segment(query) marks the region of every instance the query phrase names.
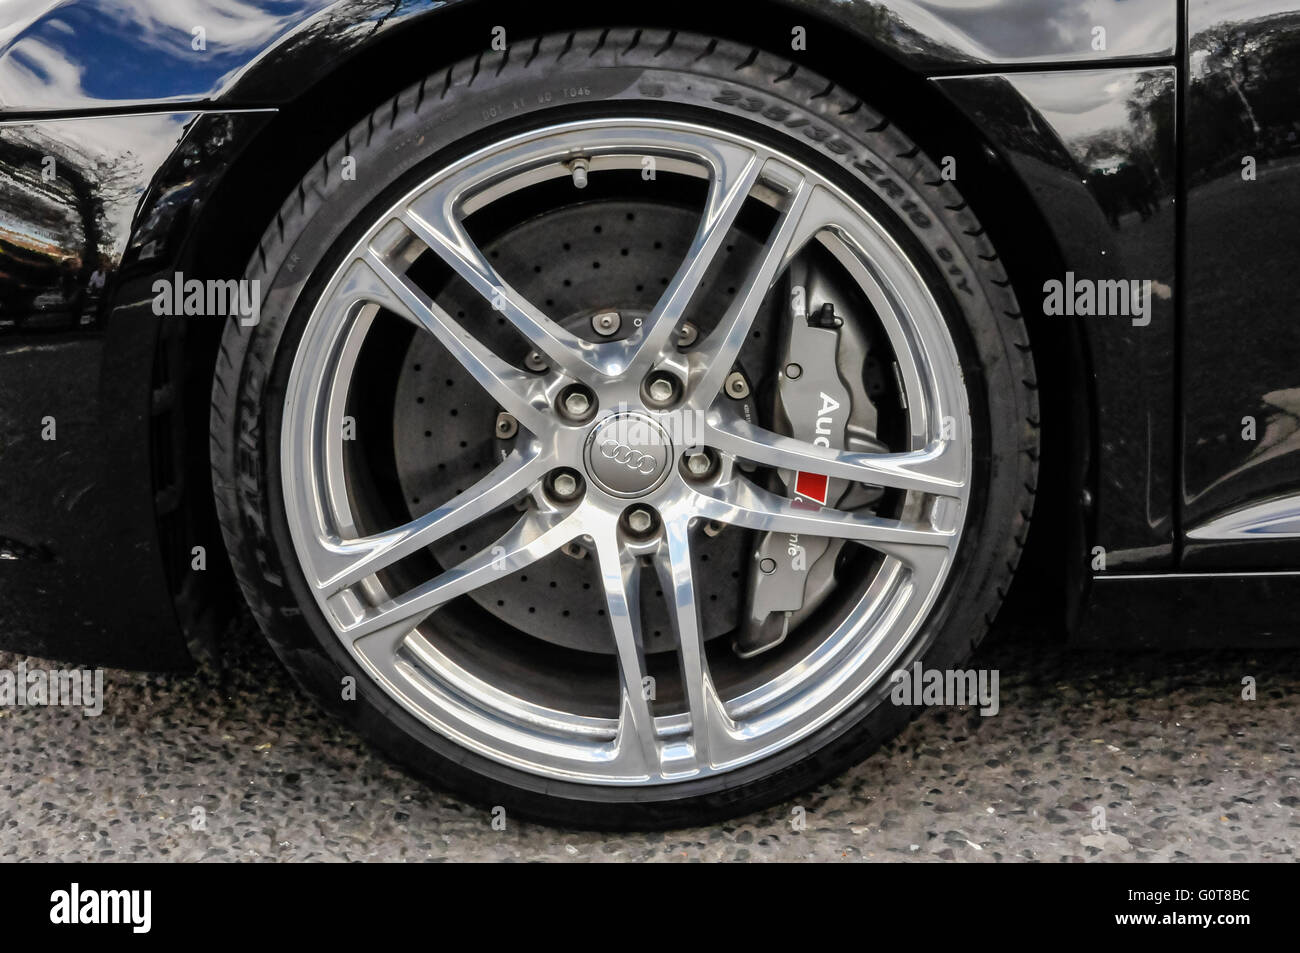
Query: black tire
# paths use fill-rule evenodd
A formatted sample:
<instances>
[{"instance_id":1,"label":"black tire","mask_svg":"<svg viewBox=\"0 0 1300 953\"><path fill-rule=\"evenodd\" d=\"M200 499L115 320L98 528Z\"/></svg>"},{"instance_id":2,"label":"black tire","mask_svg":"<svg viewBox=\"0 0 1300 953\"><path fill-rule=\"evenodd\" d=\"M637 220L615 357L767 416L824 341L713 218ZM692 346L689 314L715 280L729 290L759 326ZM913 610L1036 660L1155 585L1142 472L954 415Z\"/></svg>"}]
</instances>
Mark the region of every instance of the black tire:
<instances>
[{"instance_id":1,"label":"black tire","mask_svg":"<svg viewBox=\"0 0 1300 953\"><path fill-rule=\"evenodd\" d=\"M735 772L654 788L608 788L547 781L465 751L424 726L375 686L346 654L317 608L297 565L282 505L278 453L282 402L296 342L325 279L330 251L350 246L359 228L430 170L486 141L526 127L613 109L712 116L721 122L772 139L836 176L887 222L928 277L961 354L975 429L972 492L962 546L940 599L898 666L923 658L927 668L960 667L983 637L1010 582L1027 534L1034 495L1039 434L1035 375L1025 324L996 250L956 188L890 121L848 91L778 57L720 39L663 31L619 29L555 34L516 45L508 56L486 53L456 63L383 103L324 155L283 205L252 258L246 277L262 282L261 322L250 329L231 322L221 344L211 407L211 453L217 506L233 567L252 612L289 671L322 704L411 770L473 802L560 824L592 828L658 828L700 823L770 805L835 776L901 730L916 710L888 703L888 685L877 685L844 714L801 743ZM349 674L358 680L357 701L341 701L340 682ZM344 155L356 159L357 181L343 181L338 172Z\"/></svg>"}]
</instances>

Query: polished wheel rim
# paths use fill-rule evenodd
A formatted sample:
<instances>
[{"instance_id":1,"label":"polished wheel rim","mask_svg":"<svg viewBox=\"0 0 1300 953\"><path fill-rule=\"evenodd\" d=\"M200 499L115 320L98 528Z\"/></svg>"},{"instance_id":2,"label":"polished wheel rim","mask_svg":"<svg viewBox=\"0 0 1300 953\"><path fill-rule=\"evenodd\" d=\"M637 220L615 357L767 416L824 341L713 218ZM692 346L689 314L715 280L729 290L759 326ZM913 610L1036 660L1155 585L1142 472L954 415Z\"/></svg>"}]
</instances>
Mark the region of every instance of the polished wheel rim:
<instances>
[{"instance_id":1,"label":"polished wheel rim","mask_svg":"<svg viewBox=\"0 0 1300 953\"><path fill-rule=\"evenodd\" d=\"M602 119L547 127L500 142L434 173L381 215L342 260L308 319L290 374L281 433L281 475L287 520L302 571L334 636L381 688L418 719L458 745L500 763L549 779L608 785L673 784L752 764L808 737L885 679L932 609L959 545L970 490L969 410L957 354L936 301L916 267L882 224L827 177L771 146L698 124L648 119ZM690 248L649 313L617 339L578 335L517 293L466 230L467 217L539 186L646 168L648 157L659 175L688 177L704 184L706 198ZM895 382L902 396L901 445L875 452L832 449L783 435L746 418L726 392L729 376L764 301L797 254L816 243L868 299L892 350ZM396 526L368 526L348 469L349 402L367 383L358 380L359 356L380 314L393 316L438 342L517 429L509 450L488 472L437 506ZM778 667L724 690L714 676L701 625L700 568L691 557L701 526L718 526L835 539L877 555L845 604ZM459 599L577 543L587 547L604 600L602 626L617 665L608 711L595 713L528 690L489 665L471 666L440 642L438 616ZM772 223L745 281L707 332L687 351L678 346L683 316L747 202L762 203ZM506 359L412 278L412 263L429 254L490 304L540 359L531 367ZM891 491L900 502L890 515L815 506L774 492L753 478L755 467L820 474ZM670 622L680 703L657 704L641 622L645 574L659 583ZM421 579L396 583L388 570L439 541L506 510L516 518L498 539Z\"/></svg>"}]
</instances>

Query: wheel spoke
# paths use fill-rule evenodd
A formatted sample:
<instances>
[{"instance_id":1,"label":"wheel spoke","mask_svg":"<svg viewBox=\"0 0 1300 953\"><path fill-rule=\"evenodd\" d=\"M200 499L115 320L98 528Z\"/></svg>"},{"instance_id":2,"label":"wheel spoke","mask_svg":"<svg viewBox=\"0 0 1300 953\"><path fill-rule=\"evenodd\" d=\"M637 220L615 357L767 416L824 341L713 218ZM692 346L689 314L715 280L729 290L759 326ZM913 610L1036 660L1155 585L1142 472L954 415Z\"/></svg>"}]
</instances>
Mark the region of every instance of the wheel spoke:
<instances>
[{"instance_id":1,"label":"wheel spoke","mask_svg":"<svg viewBox=\"0 0 1300 953\"><path fill-rule=\"evenodd\" d=\"M691 402L699 410L706 411L712 404L747 338L756 315L768 291L794 255L826 224L826 205L819 197L824 193L802 176L795 174L785 209L745 282L743 293L735 297L715 328L692 354L693 361L701 370L693 387Z\"/></svg>"},{"instance_id":2,"label":"wheel spoke","mask_svg":"<svg viewBox=\"0 0 1300 953\"><path fill-rule=\"evenodd\" d=\"M373 301L432 334L491 396L526 427L536 433L545 427L549 418L546 394L540 380L509 364L472 335L426 294L397 272L375 251L368 249L354 267L356 292L362 298Z\"/></svg>"},{"instance_id":3,"label":"wheel spoke","mask_svg":"<svg viewBox=\"0 0 1300 953\"><path fill-rule=\"evenodd\" d=\"M641 626L639 591L641 571L638 559L623 548L614 532L608 531L596 537L597 558L604 588L608 617L611 623L620 670L621 698L617 745L620 759L625 761L630 771L640 771L652 778L660 773L661 760L653 713L646 690L648 673L646 666Z\"/></svg>"},{"instance_id":4,"label":"wheel spoke","mask_svg":"<svg viewBox=\"0 0 1300 953\"><path fill-rule=\"evenodd\" d=\"M942 559L955 541L955 533L934 529L929 526L823 507L801 500L788 499L758 487L739 477L724 488L702 488L694 491L696 510L700 517L755 530L853 540L918 568L932 567L936 559Z\"/></svg>"},{"instance_id":5,"label":"wheel spoke","mask_svg":"<svg viewBox=\"0 0 1300 953\"><path fill-rule=\"evenodd\" d=\"M345 638L353 640L383 632L409 632L435 610L456 598L526 566L550 554L582 532L581 525L575 517L555 514L527 513L496 542L418 587L376 606L357 621L342 628Z\"/></svg>"},{"instance_id":6,"label":"wheel spoke","mask_svg":"<svg viewBox=\"0 0 1300 953\"><path fill-rule=\"evenodd\" d=\"M695 580L690 553L688 519L681 519L665 524L666 541L655 561L668 606L671 623L677 640L680 666L690 719L689 749L680 757L669 757L668 774L723 765L735 755L737 746L730 730L732 726L711 678L706 655Z\"/></svg>"},{"instance_id":7,"label":"wheel spoke","mask_svg":"<svg viewBox=\"0 0 1300 953\"><path fill-rule=\"evenodd\" d=\"M646 321L646 328L630 362L632 376L640 376L670 342L681 319L705 274L714 261L758 177L762 167L761 157L751 150L733 146L719 147L708 157L711 168L709 196L698 229L681 265Z\"/></svg>"},{"instance_id":8,"label":"wheel spoke","mask_svg":"<svg viewBox=\"0 0 1300 953\"><path fill-rule=\"evenodd\" d=\"M418 198L401 214L400 221L447 264L527 339L530 344L571 377L589 383L597 376L615 376L623 371L623 362L612 357L613 352L576 336L545 316L503 279L465 231L455 214L456 193L447 187L430 190Z\"/></svg>"},{"instance_id":9,"label":"wheel spoke","mask_svg":"<svg viewBox=\"0 0 1300 953\"><path fill-rule=\"evenodd\" d=\"M312 558L318 589L328 596L342 590L506 505L528 489L545 471L545 459L538 453L516 451L474 484L434 510L392 530L363 538L323 542Z\"/></svg>"},{"instance_id":10,"label":"wheel spoke","mask_svg":"<svg viewBox=\"0 0 1300 953\"><path fill-rule=\"evenodd\" d=\"M822 447L764 429L737 417L722 424L715 413L706 420L705 443L716 449L759 464L791 470L823 474L831 478L957 498L965 486L959 472L960 456L952 442L938 440L926 449L894 453L859 452Z\"/></svg>"}]
</instances>

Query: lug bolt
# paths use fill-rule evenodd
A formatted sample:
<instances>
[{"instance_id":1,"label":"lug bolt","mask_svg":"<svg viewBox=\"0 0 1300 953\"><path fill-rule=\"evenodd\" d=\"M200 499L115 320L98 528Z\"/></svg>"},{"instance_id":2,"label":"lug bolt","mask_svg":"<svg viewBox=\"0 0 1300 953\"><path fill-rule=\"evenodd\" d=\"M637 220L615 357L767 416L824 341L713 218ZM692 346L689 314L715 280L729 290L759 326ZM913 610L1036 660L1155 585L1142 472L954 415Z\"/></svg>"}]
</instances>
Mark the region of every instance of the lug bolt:
<instances>
[{"instance_id":1,"label":"lug bolt","mask_svg":"<svg viewBox=\"0 0 1300 953\"><path fill-rule=\"evenodd\" d=\"M582 420L589 416L593 406L592 399L586 391L579 387L572 387L562 395L561 400L563 411L567 416L575 420Z\"/></svg>"},{"instance_id":2,"label":"lug bolt","mask_svg":"<svg viewBox=\"0 0 1300 953\"><path fill-rule=\"evenodd\" d=\"M777 566L776 561L769 557L765 557L760 561L759 566L760 571L765 574L771 574L776 571Z\"/></svg>"},{"instance_id":3,"label":"lug bolt","mask_svg":"<svg viewBox=\"0 0 1300 953\"><path fill-rule=\"evenodd\" d=\"M610 336L618 332L621 326L621 317L617 311L608 311L596 314L592 318L593 329L602 336Z\"/></svg>"},{"instance_id":4,"label":"lug bolt","mask_svg":"<svg viewBox=\"0 0 1300 953\"><path fill-rule=\"evenodd\" d=\"M789 379L794 380L800 378L802 374L802 367L796 363L790 363L785 368L785 376Z\"/></svg>"},{"instance_id":5,"label":"lug bolt","mask_svg":"<svg viewBox=\"0 0 1300 953\"><path fill-rule=\"evenodd\" d=\"M553 477L551 486L553 495L558 499L563 501L572 500L579 492L579 483L576 475L567 471L561 471Z\"/></svg>"},{"instance_id":6,"label":"lug bolt","mask_svg":"<svg viewBox=\"0 0 1300 953\"><path fill-rule=\"evenodd\" d=\"M590 400L585 394L579 391L575 391L568 395L565 400L566 409L572 416L579 417L585 415L590 408Z\"/></svg>"},{"instance_id":7,"label":"lug bolt","mask_svg":"<svg viewBox=\"0 0 1300 953\"><path fill-rule=\"evenodd\" d=\"M518 424L516 419L511 414L504 412L498 414L495 429L496 436L501 439L509 439L515 436L518 430Z\"/></svg>"},{"instance_id":8,"label":"lug bolt","mask_svg":"<svg viewBox=\"0 0 1300 953\"><path fill-rule=\"evenodd\" d=\"M637 507L630 510L627 514L627 525L632 532L638 535L647 535L654 526L654 515L649 509L642 507Z\"/></svg>"},{"instance_id":9,"label":"lug bolt","mask_svg":"<svg viewBox=\"0 0 1300 953\"><path fill-rule=\"evenodd\" d=\"M657 405L666 405L672 401L675 394L675 389L672 381L668 376L658 375L649 380L646 387L646 392L651 402Z\"/></svg>"},{"instance_id":10,"label":"lug bolt","mask_svg":"<svg viewBox=\"0 0 1300 953\"><path fill-rule=\"evenodd\" d=\"M708 475L712 469L713 463L708 453L700 451L689 454L686 459L686 468L691 475L702 478Z\"/></svg>"},{"instance_id":11,"label":"lug bolt","mask_svg":"<svg viewBox=\"0 0 1300 953\"><path fill-rule=\"evenodd\" d=\"M570 164L570 168L573 184L575 188L582 189L586 187L588 183L588 173L589 165L586 159L580 158L576 158Z\"/></svg>"},{"instance_id":12,"label":"lug bolt","mask_svg":"<svg viewBox=\"0 0 1300 953\"><path fill-rule=\"evenodd\" d=\"M687 348L694 344L698 338L698 329L690 322L684 322L678 329L678 338L677 343L680 348Z\"/></svg>"},{"instance_id":13,"label":"lug bolt","mask_svg":"<svg viewBox=\"0 0 1300 953\"><path fill-rule=\"evenodd\" d=\"M729 396L735 399L743 399L749 396L750 391L748 383L743 374L738 371L734 371L725 378L724 389Z\"/></svg>"}]
</instances>

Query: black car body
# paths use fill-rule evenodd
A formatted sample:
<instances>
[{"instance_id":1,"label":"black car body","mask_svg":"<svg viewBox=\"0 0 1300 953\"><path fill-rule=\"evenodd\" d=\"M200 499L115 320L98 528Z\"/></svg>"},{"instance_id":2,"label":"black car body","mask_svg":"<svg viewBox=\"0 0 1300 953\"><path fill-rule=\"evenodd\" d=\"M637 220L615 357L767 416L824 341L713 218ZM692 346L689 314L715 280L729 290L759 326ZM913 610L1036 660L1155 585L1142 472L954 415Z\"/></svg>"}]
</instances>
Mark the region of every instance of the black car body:
<instances>
[{"instance_id":1,"label":"black car body","mask_svg":"<svg viewBox=\"0 0 1300 953\"><path fill-rule=\"evenodd\" d=\"M815 69L906 119L906 131L932 155L955 157L970 201L1006 256L1026 313L1038 311L1046 283L1070 275L1150 282L1148 320L1029 314L1038 359L1045 433L1037 517L1030 543L1036 591L1083 637L1134 643L1211 639L1270 644L1295 636L1289 606L1300 593L1300 298L1293 271L1300 237L1300 10L1283 0L1001 0L975 5L922 0L762 0L738 16L720 5L659 3L637 12L646 25L712 31L758 47L785 50L800 25ZM154 314L152 285L159 276L236 277L306 165L382 97L487 43L494 25L521 39L538 30L600 25L608 10L582 1L517 9L485 0L275 0L184 5L185 15L164 0L41 0L0 27L0 645L42 657L144 669L180 668L239 597L222 555L207 480L206 412L219 324ZM207 571L193 571L202 546Z\"/></svg>"}]
</instances>

